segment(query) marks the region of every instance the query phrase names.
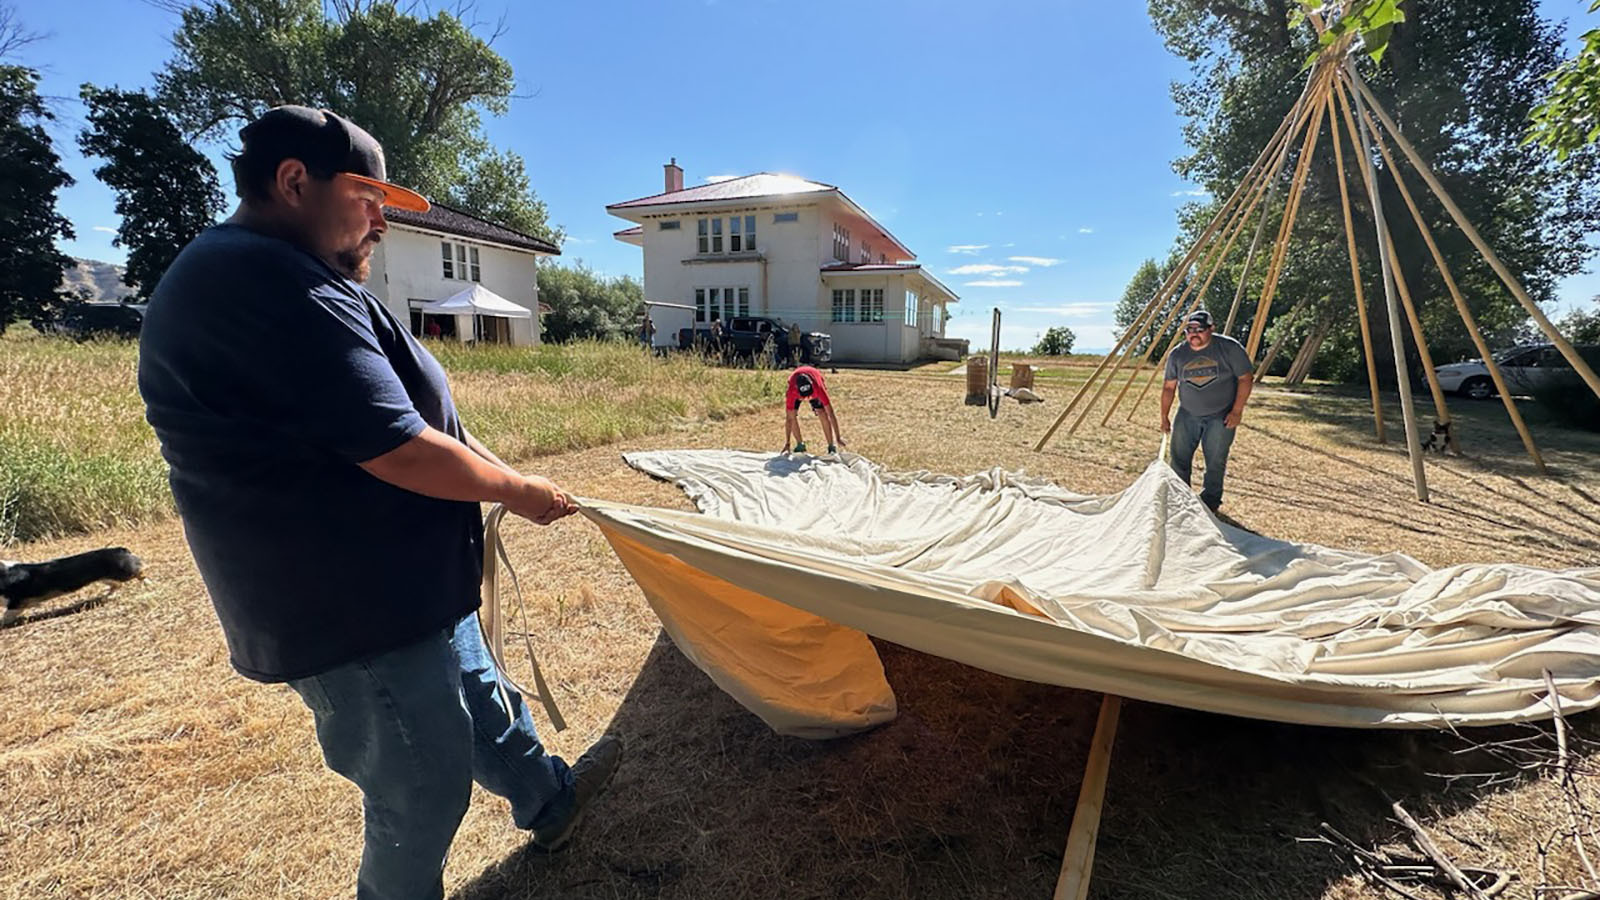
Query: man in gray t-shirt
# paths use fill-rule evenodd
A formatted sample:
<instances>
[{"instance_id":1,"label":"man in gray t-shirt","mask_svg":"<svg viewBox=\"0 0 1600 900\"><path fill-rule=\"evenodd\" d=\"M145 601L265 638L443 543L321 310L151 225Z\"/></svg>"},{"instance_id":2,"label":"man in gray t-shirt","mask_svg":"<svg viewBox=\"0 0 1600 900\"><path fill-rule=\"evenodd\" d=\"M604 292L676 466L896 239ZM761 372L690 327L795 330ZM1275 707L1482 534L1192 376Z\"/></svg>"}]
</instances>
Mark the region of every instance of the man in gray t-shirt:
<instances>
[{"instance_id":1,"label":"man in gray t-shirt","mask_svg":"<svg viewBox=\"0 0 1600 900\"><path fill-rule=\"evenodd\" d=\"M1186 483L1190 483L1194 453L1202 447L1206 462L1201 499L1213 512L1220 506L1228 454L1253 384L1253 366L1249 356L1239 342L1227 336L1214 334L1213 318L1203 309L1190 314L1185 323L1185 343L1175 348L1167 357L1161 403L1161 430L1171 433L1171 467ZM1175 420L1170 413L1175 394L1182 401Z\"/></svg>"}]
</instances>

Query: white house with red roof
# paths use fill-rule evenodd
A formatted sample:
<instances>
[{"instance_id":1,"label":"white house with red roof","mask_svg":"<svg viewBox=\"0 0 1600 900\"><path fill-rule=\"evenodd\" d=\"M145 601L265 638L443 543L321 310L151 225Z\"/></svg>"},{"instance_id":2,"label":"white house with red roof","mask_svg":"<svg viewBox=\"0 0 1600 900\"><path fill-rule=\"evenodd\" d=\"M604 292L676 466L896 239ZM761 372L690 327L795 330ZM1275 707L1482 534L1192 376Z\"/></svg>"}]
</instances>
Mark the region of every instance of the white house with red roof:
<instances>
[{"instance_id":1,"label":"white house with red roof","mask_svg":"<svg viewBox=\"0 0 1600 900\"><path fill-rule=\"evenodd\" d=\"M674 160L665 166L665 192L609 205L607 212L636 224L615 234L616 239L643 248L643 284L646 300L656 304L657 345L676 344L678 328L741 316L767 316L809 331L829 332L835 361L904 363L941 354L947 306L959 298L915 262L915 254L837 187L789 175L760 173L684 189L683 171ZM664 311L682 309L682 322Z\"/></svg>"}]
</instances>

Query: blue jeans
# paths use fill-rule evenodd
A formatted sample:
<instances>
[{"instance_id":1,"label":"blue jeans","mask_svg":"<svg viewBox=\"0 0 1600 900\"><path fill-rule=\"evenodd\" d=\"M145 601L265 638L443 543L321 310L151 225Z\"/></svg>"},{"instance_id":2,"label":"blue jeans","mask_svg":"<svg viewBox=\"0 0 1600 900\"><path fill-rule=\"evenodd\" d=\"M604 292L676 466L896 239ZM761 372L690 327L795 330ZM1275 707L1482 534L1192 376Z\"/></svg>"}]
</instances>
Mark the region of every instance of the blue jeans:
<instances>
[{"instance_id":1,"label":"blue jeans","mask_svg":"<svg viewBox=\"0 0 1600 900\"><path fill-rule=\"evenodd\" d=\"M1174 418L1171 435L1171 464L1174 471L1187 484L1191 482L1193 458L1197 448L1203 449L1206 465L1200 497L1214 511L1221 503L1228 456L1237 430L1224 426L1226 413L1209 416L1193 416L1180 406Z\"/></svg>"},{"instance_id":2,"label":"blue jeans","mask_svg":"<svg viewBox=\"0 0 1600 900\"><path fill-rule=\"evenodd\" d=\"M523 829L542 827L562 819L573 804L572 776L565 761L545 753L520 694L507 686L512 709L508 712L497 689L498 675L483 643L476 613L415 644L289 683L313 712L326 766L356 784L363 792L365 833L357 890L357 900L440 900L443 896L442 871L448 848L468 806L472 780L510 801L514 824Z\"/></svg>"}]
</instances>

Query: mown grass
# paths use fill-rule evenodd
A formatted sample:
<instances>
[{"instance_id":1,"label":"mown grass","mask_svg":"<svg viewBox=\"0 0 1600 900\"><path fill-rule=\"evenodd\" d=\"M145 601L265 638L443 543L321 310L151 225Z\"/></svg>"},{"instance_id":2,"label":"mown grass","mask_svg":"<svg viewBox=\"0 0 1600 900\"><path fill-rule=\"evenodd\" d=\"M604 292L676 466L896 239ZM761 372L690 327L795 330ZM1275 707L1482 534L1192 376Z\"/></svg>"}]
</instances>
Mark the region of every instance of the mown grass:
<instances>
[{"instance_id":1,"label":"mown grass","mask_svg":"<svg viewBox=\"0 0 1600 900\"><path fill-rule=\"evenodd\" d=\"M126 341L76 343L17 330L0 339L0 544L149 521L172 514L166 469L136 389L137 345ZM429 345L450 372L455 398L469 429L498 454L514 463L544 454L574 450L736 414L781 399L782 377L770 371L719 369L687 355L655 360L633 345L592 342L534 348L472 347L435 341Z\"/></svg>"}]
</instances>

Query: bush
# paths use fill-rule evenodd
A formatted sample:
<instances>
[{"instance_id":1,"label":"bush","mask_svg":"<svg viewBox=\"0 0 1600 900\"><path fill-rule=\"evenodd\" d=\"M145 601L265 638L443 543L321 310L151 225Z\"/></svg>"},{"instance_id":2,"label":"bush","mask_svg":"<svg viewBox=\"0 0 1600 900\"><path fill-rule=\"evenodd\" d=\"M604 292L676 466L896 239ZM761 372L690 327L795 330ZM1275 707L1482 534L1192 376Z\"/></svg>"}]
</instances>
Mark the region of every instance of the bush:
<instances>
[{"instance_id":1,"label":"bush","mask_svg":"<svg viewBox=\"0 0 1600 900\"><path fill-rule=\"evenodd\" d=\"M1047 356L1058 356L1070 354L1075 340L1075 335L1067 326L1056 326L1047 330L1032 350L1032 355Z\"/></svg>"}]
</instances>

